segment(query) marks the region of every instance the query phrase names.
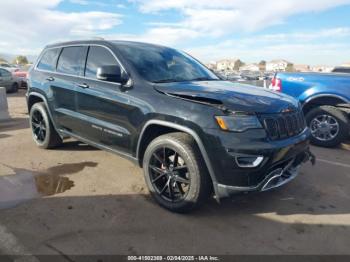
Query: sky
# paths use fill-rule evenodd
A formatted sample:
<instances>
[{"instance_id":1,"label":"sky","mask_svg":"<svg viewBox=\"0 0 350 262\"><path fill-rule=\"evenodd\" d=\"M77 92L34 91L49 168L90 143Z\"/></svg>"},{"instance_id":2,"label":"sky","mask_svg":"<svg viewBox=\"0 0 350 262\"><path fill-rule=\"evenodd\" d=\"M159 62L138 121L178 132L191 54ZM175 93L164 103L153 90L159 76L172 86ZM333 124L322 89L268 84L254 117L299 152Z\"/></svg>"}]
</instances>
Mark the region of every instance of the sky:
<instances>
[{"instance_id":1,"label":"sky","mask_svg":"<svg viewBox=\"0 0 350 262\"><path fill-rule=\"evenodd\" d=\"M227 58L238 58L247 63L283 58L295 64L326 65L339 65L350 61L350 0L188 0L108 0L104 1L90 0L23 0L19 1L1 0L0 7L0 53L31 55L37 55L45 45L54 42L98 37L156 43L184 50L204 62L209 62Z\"/></svg>"}]
</instances>

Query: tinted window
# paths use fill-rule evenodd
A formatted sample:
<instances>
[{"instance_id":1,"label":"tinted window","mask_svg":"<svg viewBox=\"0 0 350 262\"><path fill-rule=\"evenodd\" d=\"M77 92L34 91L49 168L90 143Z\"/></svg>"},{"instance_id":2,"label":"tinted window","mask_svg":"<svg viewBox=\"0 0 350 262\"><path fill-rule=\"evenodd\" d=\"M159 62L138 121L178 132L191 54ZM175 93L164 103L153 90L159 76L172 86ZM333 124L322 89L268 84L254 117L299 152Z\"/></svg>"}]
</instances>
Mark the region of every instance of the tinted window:
<instances>
[{"instance_id":1,"label":"tinted window","mask_svg":"<svg viewBox=\"0 0 350 262\"><path fill-rule=\"evenodd\" d=\"M333 71L333 72L338 73L350 73L350 67L338 67L338 68L336 67Z\"/></svg>"},{"instance_id":2,"label":"tinted window","mask_svg":"<svg viewBox=\"0 0 350 262\"><path fill-rule=\"evenodd\" d=\"M188 55L173 49L164 47L147 45L126 45L118 44L118 47L123 57L127 59L141 76L147 80L153 82L165 82L188 81L213 80L218 80L218 77L214 75L211 71L202 65L197 61Z\"/></svg>"},{"instance_id":3,"label":"tinted window","mask_svg":"<svg viewBox=\"0 0 350 262\"><path fill-rule=\"evenodd\" d=\"M38 64L37 68L44 70L50 71L54 71L56 67L57 58L59 54L60 49L50 49L46 51L45 51L41 58L39 63Z\"/></svg>"},{"instance_id":4,"label":"tinted window","mask_svg":"<svg viewBox=\"0 0 350 262\"><path fill-rule=\"evenodd\" d=\"M59 58L57 66L57 71L63 73L73 75L80 75L83 70L85 58L85 52L86 48L82 47L65 47L62 52Z\"/></svg>"},{"instance_id":5,"label":"tinted window","mask_svg":"<svg viewBox=\"0 0 350 262\"><path fill-rule=\"evenodd\" d=\"M118 64L116 60L109 50L103 47L97 46L91 46L89 49L85 72L85 76L87 77L96 79L97 68L101 66L113 65L117 65Z\"/></svg>"}]
</instances>

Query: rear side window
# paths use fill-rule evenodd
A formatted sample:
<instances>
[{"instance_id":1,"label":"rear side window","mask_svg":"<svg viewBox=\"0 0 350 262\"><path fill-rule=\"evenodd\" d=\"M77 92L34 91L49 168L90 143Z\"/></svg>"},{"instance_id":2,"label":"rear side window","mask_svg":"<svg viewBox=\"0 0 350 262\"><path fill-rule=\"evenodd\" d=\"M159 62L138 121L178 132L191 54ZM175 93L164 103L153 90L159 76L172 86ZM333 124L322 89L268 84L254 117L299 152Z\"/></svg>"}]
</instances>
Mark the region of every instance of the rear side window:
<instances>
[{"instance_id":1,"label":"rear side window","mask_svg":"<svg viewBox=\"0 0 350 262\"><path fill-rule=\"evenodd\" d=\"M86 48L84 47L77 47L73 46L75 47L67 47L63 48L62 52L59 58L57 66L57 72L78 76L79 74L80 76L83 71L86 52Z\"/></svg>"},{"instance_id":2,"label":"rear side window","mask_svg":"<svg viewBox=\"0 0 350 262\"><path fill-rule=\"evenodd\" d=\"M57 58L59 54L60 49L56 49L58 48L54 49L50 49L45 51L40 60L37 67L39 69L50 71L54 71L56 67Z\"/></svg>"},{"instance_id":3,"label":"rear side window","mask_svg":"<svg viewBox=\"0 0 350 262\"><path fill-rule=\"evenodd\" d=\"M101 67L102 66L114 65L118 65L118 63L115 58L110 51L103 47L97 46L90 46L86 64L85 75L86 77L96 79L97 68Z\"/></svg>"}]
</instances>

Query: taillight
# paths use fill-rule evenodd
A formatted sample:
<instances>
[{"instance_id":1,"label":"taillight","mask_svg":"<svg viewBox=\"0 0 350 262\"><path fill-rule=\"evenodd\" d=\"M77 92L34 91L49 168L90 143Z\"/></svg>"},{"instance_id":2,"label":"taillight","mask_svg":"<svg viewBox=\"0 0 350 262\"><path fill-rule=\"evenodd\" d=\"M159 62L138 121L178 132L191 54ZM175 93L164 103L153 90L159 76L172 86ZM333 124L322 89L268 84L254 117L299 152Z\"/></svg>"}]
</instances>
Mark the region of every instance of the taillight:
<instances>
[{"instance_id":1,"label":"taillight","mask_svg":"<svg viewBox=\"0 0 350 262\"><path fill-rule=\"evenodd\" d=\"M275 90L273 91L277 91L281 92L282 90L282 83L281 79L274 77L271 82L271 89Z\"/></svg>"}]
</instances>

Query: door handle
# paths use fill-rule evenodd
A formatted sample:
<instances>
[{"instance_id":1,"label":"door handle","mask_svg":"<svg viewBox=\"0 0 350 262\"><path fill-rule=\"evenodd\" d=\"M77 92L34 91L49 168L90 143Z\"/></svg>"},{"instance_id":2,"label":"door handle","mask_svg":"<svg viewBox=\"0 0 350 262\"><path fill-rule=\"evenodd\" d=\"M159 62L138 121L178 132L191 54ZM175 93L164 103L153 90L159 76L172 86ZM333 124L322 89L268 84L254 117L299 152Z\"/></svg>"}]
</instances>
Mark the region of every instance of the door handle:
<instances>
[{"instance_id":1,"label":"door handle","mask_svg":"<svg viewBox=\"0 0 350 262\"><path fill-rule=\"evenodd\" d=\"M85 88L83 89L89 88L89 85L85 83L81 84L77 84L78 87Z\"/></svg>"},{"instance_id":2,"label":"door handle","mask_svg":"<svg viewBox=\"0 0 350 262\"><path fill-rule=\"evenodd\" d=\"M46 80L51 82L52 81L56 80L52 77L48 77Z\"/></svg>"}]
</instances>

